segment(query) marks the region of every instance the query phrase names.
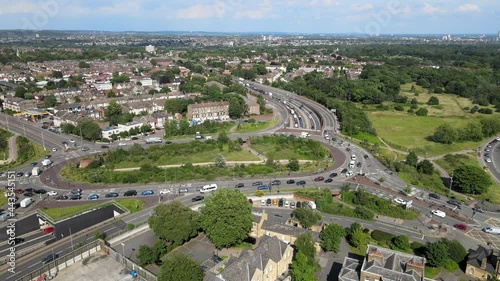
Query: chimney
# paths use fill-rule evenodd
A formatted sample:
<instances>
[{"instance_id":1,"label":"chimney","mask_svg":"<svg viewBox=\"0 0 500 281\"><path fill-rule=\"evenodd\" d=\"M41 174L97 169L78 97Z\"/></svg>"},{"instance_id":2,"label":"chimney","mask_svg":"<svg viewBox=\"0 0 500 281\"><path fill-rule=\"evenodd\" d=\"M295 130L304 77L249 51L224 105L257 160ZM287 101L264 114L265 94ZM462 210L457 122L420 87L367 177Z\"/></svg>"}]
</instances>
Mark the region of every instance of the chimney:
<instances>
[{"instance_id":1,"label":"chimney","mask_svg":"<svg viewBox=\"0 0 500 281\"><path fill-rule=\"evenodd\" d=\"M481 268L484 269L486 268L487 264L487 257L483 257L481 263Z\"/></svg>"}]
</instances>

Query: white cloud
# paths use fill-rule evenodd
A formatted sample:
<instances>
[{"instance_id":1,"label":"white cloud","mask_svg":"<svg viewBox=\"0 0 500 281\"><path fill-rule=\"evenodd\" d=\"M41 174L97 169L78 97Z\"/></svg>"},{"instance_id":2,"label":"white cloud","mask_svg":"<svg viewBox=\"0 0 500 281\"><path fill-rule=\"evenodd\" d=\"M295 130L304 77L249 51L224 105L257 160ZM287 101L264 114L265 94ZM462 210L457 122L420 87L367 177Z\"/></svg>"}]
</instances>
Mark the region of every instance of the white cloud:
<instances>
[{"instance_id":1,"label":"white cloud","mask_svg":"<svg viewBox=\"0 0 500 281\"><path fill-rule=\"evenodd\" d=\"M435 7L428 3L424 3L424 7L422 8L422 12L425 14L432 14L445 13L446 11L446 10Z\"/></svg>"},{"instance_id":2,"label":"white cloud","mask_svg":"<svg viewBox=\"0 0 500 281\"><path fill-rule=\"evenodd\" d=\"M480 10L480 9L477 5L471 4L462 4L464 5L460 5L457 9L458 12L479 12Z\"/></svg>"},{"instance_id":3,"label":"white cloud","mask_svg":"<svg viewBox=\"0 0 500 281\"><path fill-rule=\"evenodd\" d=\"M351 5L350 9L354 11L364 11L373 9L373 5L369 3L365 3L367 4L363 4Z\"/></svg>"},{"instance_id":4,"label":"white cloud","mask_svg":"<svg viewBox=\"0 0 500 281\"><path fill-rule=\"evenodd\" d=\"M225 8L220 5L200 5L199 4L183 9L178 10L176 14L177 18L186 19L202 19L217 18L221 18L225 16L226 12Z\"/></svg>"},{"instance_id":5,"label":"white cloud","mask_svg":"<svg viewBox=\"0 0 500 281\"><path fill-rule=\"evenodd\" d=\"M309 6L318 7L329 7L338 6L340 5L337 1L333 0L313 0L309 2L308 3Z\"/></svg>"}]
</instances>

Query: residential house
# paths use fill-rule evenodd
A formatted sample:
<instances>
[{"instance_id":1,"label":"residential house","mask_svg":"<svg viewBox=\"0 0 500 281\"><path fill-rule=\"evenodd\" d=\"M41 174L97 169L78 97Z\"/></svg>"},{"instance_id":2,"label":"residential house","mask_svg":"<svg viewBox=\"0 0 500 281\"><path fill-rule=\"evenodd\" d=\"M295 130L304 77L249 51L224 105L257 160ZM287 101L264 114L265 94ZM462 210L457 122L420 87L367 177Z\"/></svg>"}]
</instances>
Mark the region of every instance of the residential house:
<instances>
[{"instance_id":1,"label":"residential house","mask_svg":"<svg viewBox=\"0 0 500 281\"><path fill-rule=\"evenodd\" d=\"M223 266L223 270L219 273L215 270L208 271L205 276L204 281L246 280L253 281L268 281L281 280L280 278L287 275L288 268L292 261L293 255L293 248L288 244L280 240L276 237L266 236L262 237L258 246L254 250L244 249L238 258L230 257Z\"/></svg>"},{"instance_id":2,"label":"residential house","mask_svg":"<svg viewBox=\"0 0 500 281\"><path fill-rule=\"evenodd\" d=\"M17 112L24 112L28 110L37 108L37 105L38 101L36 100L26 100L21 98L13 97L7 97L3 102L3 108L4 110L8 109Z\"/></svg>"},{"instance_id":3,"label":"residential house","mask_svg":"<svg viewBox=\"0 0 500 281\"><path fill-rule=\"evenodd\" d=\"M493 277L496 279L500 279L500 263L499 255L497 251L490 250L480 245L476 250L471 250L469 253L469 258L466 265L466 274L475 278L482 280L487 280L488 275Z\"/></svg>"},{"instance_id":4,"label":"residential house","mask_svg":"<svg viewBox=\"0 0 500 281\"><path fill-rule=\"evenodd\" d=\"M111 139L112 134L118 135L123 132L128 132L133 129L138 128L139 128L144 124L139 123L129 122L130 123L123 124L119 124L116 126L108 127L103 130L101 134L102 138Z\"/></svg>"},{"instance_id":5,"label":"residential house","mask_svg":"<svg viewBox=\"0 0 500 281\"><path fill-rule=\"evenodd\" d=\"M188 105L187 114L187 118L192 121L201 122L208 120L218 120L223 121L229 119L229 101L221 101L219 102L212 102L192 104Z\"/></svg>"},{"instance_id":6,"label":"residential house","mask_svg":"<svg viewBox=\"0 0 500 281\"><path fill-rule=\"evenodd\" d=\"M362 262L356 259L345 257L342 268L338 277L338 281L378 281L387 280L410 281L428 281L432 280L424 277L425 267L425 258L409 254L399 252L377 246L368 245L366 254Z\"/></svg>"}]
</instances>

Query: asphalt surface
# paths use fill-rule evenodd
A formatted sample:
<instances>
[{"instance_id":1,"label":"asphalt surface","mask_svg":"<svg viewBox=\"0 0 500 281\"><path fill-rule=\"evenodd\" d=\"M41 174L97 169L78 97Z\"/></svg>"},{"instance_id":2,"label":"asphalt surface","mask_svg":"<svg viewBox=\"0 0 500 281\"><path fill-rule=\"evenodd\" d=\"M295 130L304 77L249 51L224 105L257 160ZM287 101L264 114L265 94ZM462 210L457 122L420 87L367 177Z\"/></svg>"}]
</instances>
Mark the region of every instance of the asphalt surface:
<instances>
[{"instance_id":1,"label":"asphalt surface","mask_svg":"<svg viewBox=\"0 0 500 281\"><path fill-rule=\"evenodd\" d=\"M488 170L496 180L496 181L500 183L500 141L496 140L500 138L500 137L494 137L496 138L489 139L486 143L479 147L479 151L478 155L481 160L479 161L482 163L483 167L487 167ZM485 162L488 157L492 162ZM486 153L489 153L491 155L489 157L485 156Z\"/></svg>"}]
</instances>

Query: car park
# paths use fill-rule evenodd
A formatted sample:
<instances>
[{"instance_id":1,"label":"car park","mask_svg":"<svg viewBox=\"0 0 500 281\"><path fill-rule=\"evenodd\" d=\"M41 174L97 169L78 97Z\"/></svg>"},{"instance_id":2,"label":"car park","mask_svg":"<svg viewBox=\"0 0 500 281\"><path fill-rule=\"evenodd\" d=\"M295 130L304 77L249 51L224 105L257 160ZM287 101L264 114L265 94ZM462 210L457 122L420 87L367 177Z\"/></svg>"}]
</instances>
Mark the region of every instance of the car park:
<instances>
[{"instance_id":1,"label":"car park","mask_svg":"<svg viewBox=\"0 0 500 281\"><path fill-rule=\"evenodd\" d=\"M306 183L306 181L302 180L301 181L297 181L296 184L297 185L305 185Z\"/></svg>"},{"instance_id":2,"label":"car park","mask_svg":"<svg viewBox=\"0 0 500 281\"><path fill-rule=\"evenodd\" d=\"M124 195L125 196L135 196L137 195L137 191L135 190L129 190L125 192Z\"/></svg>"},{"instance_id":3,"label":"car park","mask_svg":"<svg viewBox=\"0 0 500 281\"><path fill-rule=\"evenodd\" d=\"M154 191L152 190L146 190L142 192L141 195L153 195L154 193Z\"/></svg>"},{"instance_id":4,"label":"car park","mask_svg":"<svg viewBox=\"0 0 500 281\"><path fill-rule=\"evenodd\" d=\"M463 224L455 224L454 227L460 230L466 231L467 230L467 226Z\"/></svg>"},{"instance_id":5,"label":"car park","mask_svg":"<svg viewBox=\"0 0 500 281\"><path fill-rule=\"evenodd\" d=\"M197 195L199 196L196 196L191 199L193 203L194 202L200 201L204 199L204 196L203 196Z\"/></svg>"},{"instance_id":6,"label":"car park","mask_svg":"<svg viewBox=\"0 0 500 281\"><path fill-rule=\"evenodd\" d=\"M95 194L91 194L86 198L89 200L97 200L99 197L99 195Z\"/></svg>"},{"instance_id":7,"label":"car park","mask_svg":"<svg viewBox=\"0 0 500 281\"><path fill-rule=\"evenodd\" d=\"M324 179L324 177L320 176L318 177L317 177L313 180L316 182L325 180Z\"/></svg>"},{"instance_id":8,"label":"car park","mask_svg":"<svg viewBox=\"0 0 500 281\"><path fill-rule=\"evenodd\" d=\"M55 191L49 191L47 194L50 196L56 196L58 193Z\"/></svg>"},{"instance_id":9,"label":"car park","mask_svg":"<svg viewBox=\"0 0 500 281\"><path fill-rule=\"evenodd\" d=\"M268 190L269 188L269 186L265 185L260 185L262 186L258 186L257 189L258 190Z\"/></svg>"},{"instance_id":10,"label":"car park","mask_svg":"<svg viewBox=\"0 0 500 281\"><path fill-rule=\"evenodd\" d=\"M440 210L431 210L431 213L436 216L443 218L446 217L446 213Z\"/></svg>"},{"instance_id":11,"label":"car park","mask_svg":"<svg viewBox=\"0 0 500 281\"><path fill-rule=\"evenodd\" d=\"M111 198L118 197L119 195L119 194L115 192L110 192L112 193L108 193L104 196L107 198Z\"/></svg>"},{"instance_id":12,"label":"car park","mask_svg":"<svg viewBox=\"0 0 500 281\"><path fill-rule=\"evenodd\" d=\"M288 179L286 183L289 184L294 184L295 182L295 180L291 179L289 179L289 181Z\"/></svg>"},{"instance_id":13,"label":"car park","mask_svg":"<svg viewBox=\"0 0 500 281\"><path fill-rule=\"evenodd\" d=\"M338 176L338 173L332 173L328 176L331 178L335 178L334 177Z\"/></svg>"},{"instance_id":14,"label":"car park","mask_svg":"<svg viewBox=\"0 0 500 281\"><path fill-rule=\"evenodd\" d=\"M235 186L235 188L243 188L244 187L244 183L237 183Z\"/></svg>"},{"instance_id":15,"label":"car park","mask_svg":"<svg viewBox=\"0 0 500 281\"><path fill-rule=\"evenodd\" d=\"M429 198L439 199L438 200L441 198L438 194L433 193L429 193Z\"/></svg>"},{"instance_id":16,"label":"car park","mask_svg":"<svg viewBox=\"0 0 500 281\"><path fill-rule=\"evenodd\" d=\"M42 261L41 260L42 264L45 264L53 261L57 259L58 258L58 254L51 254L47 255Z\"/></svg>"},{"instance_id":17,"label":"car park","mask_svg":"<svg viewBox=\"0 0 500 281\"><path fill-rule=\"evenodd\" d=\"M257 182L253 182L252 185L253 186L259 186L264 184L260 181L255 181Z\"/></svg>"},{"instance_id":18,"label":"car park","mask_svg":"<svg viewBox=\"0 0 500 281\"><path fill-rule=\"evenodd\" d=\"M161 189L159 192L160 195L163 195L171 193L172 192L168 189Z\"/></svg>"},{"instance_id":19,"label":"car park","mask_svg":"<svg viewBox=\"0 0 500 281\"><path fill-rule=\"evenodd\" d=\"M333 179L331 178L327 178L329 179L325 179L324 183L325 181L325 183L329 183L333 182Z\"/></svg>"},{"instance_id":20,"label":"car park","mask_svg":"<svg viewBox=\"0 0 500 281\"><path fill-rule=\"evenodd\" d=\"M57 200L65 200L69 199L69 197L65 195L61 195L55 198Z\"/></svg>"}]
</instances>

